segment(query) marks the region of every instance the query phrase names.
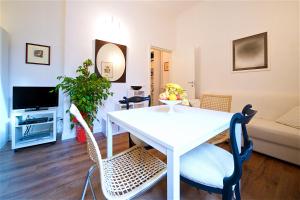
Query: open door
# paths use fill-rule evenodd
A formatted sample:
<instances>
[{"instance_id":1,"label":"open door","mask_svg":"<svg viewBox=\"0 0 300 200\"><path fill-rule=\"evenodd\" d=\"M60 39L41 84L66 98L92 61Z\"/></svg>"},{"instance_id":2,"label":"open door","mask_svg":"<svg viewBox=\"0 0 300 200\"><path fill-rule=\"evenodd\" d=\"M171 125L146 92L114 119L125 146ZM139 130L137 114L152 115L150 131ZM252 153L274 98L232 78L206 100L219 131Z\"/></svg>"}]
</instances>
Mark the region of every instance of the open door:
<instances>
[{"instance_id":1,"label":"open door","mask_svg":"<svg viewBox=\"0 0 300 200\"><path fill-rule=\"evenodd\" d=\"M171 51L165 50L158 48L154 48L153 46L150 53L151 57L151 61L150 68L151 66L150 82L151 98L152 100L151 105L158 105L160 104L159 99L159 94L163 92L166 84L170 82L170 78L171 60Z\"/></svg>"},{"instance_id":2,"label":"open door","mask_svg":"<svg viewBox=\"0 0 300 200\"><path fill-rule=\"evenodd\" d=\"M200 53L200 47L197 47L193 49L189 48L183 48L177 49L174 55L174 61L175 65L172 69L172 81L182 86L187 93L189 99L199 98L200 97L201 89L201 74ZM186 55L184 56L181 55ZM184 59L181 58L186 58Z\"/></svg>"}]
</instances>

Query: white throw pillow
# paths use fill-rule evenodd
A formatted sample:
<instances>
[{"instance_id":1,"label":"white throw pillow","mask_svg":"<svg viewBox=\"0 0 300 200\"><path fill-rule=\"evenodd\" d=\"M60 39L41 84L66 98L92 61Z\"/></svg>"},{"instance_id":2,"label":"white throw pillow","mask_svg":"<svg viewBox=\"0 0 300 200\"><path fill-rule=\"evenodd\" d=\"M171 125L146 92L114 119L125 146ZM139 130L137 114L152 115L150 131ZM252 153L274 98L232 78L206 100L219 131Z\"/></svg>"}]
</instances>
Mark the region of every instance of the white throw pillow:
<instances>
[{"instance_id":1,"label":"white throw pillow","mask_svg":"<svg viewBox=\"0 0 300 200\"><path fill-rule=\"evenodd\" d=\"M200 99L189 99L189 103L190 103L192 107L198 107L199 109L200 105Z\"/></svg>"},{"instance_id":2,"label":"white throw pillow","mask_svg":"<svg viewBox=\"0 0 300 200\"><path fill-rule=\"evenodd\" d=\"M276 120L276 122L282 124L295 128L300 129L300 106L297 106L291 109L291 110L280 117Z\"/></svg>"}]
</instances>

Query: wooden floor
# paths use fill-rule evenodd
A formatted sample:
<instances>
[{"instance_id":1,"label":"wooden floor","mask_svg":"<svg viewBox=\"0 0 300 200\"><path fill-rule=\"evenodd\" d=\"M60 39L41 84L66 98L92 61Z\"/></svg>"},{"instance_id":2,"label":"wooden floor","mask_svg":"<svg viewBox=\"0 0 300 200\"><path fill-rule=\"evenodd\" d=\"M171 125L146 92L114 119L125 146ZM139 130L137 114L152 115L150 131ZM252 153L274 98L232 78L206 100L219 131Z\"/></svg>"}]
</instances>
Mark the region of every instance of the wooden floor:
<instances>
[{"instance_id":1,"label":"wooden floor","mask_svg":"<svg viewBox=\"0 0 300 200\"><path fill-rule=\"evenodd\" d=\"M0 200L18 199L35 199L39 200L54 199L80 199L81 192L87 169L91 164L87 156L85 144L78 144L74 139L54 144L47 144L20 150L16 153L9 150L9 146L0 152ZM242 181L242 199L268 199L277 200L300 199L300 167L256 153L254 153L250 160L244 165ZM184 183L181 183L181 199L221 199L221 195L212 195L202 191L197 190ZM166 199L166 178L137 199L152 199L157 200L162 199ZM127 134L122 134L114 137L114 152L119 152L129 147L128 146ZM98 172L93 176L93 184L96 189L97 199L104 199L100 189ZM105 158L106 152L106 141L104 136L100 134L95 134L101 149L101 153ZM151 151L165 160L165 157L154 150ZM86 199L91 199L91 193L88 189Z\"/></svg>"}]
</instances>

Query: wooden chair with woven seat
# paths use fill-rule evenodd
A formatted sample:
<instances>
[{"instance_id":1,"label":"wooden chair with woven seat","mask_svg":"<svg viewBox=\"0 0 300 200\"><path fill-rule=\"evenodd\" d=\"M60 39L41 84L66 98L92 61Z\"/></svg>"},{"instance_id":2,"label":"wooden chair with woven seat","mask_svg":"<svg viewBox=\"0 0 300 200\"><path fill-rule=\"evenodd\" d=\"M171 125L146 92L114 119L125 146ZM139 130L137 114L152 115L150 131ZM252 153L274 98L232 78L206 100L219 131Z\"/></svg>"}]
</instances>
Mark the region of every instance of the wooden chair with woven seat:
<instances>
[{"instance_id":1,"label":"wooden chair with woven seat","mask_svg":"<svg viewBox=\"0 0 300 200\"><path fill-rule=\"evenodd\" d=\"M151 96L149 95L145 97L139 96L135 96L127 98L128 97L123 97L123 100L120 100L119 103L124 104L126 104L126 109L128 110L130 107L130 103L140 103L149 101L148 102L148 107L152 106L151 105ZM132 136L129 132L129 147L133 147L134 145L138 145L143 146L148 150L153 148L153 147L147 144L133 135Z\"/></svg>"},{"instance_id":2,"label":"wooden chair with woven seat","mask_svg":"<svg viewBox=\"0 0 300 200\"><path fill-rule=\"evenodd\" d=\"M217 95L207 94L203 94L200 99L200 108L213 110L226 112L230 112L231 108L231 106L232 96L228 95ZM214 144L218 144L226 141L229 139L229 135L228 130L226 130L208 141L210 143Z\"/></svg>"},{"instance_id":3,"label":"wooden chair with woven seat","mask_svg":"<svg viewBox=\"0 0 300 200\"><path fill-rule=\"evenodd\" d=\"M166 164L149 153L142 146L135 146L109 158L105 159L102 159L98 145L90 129L77 108L73 103L70 109L71 114L73 114L85 130L86 133L88 152L91 159L97 166L93 168L98 168L99 172L101 187L104 195L106 199L130 199L139 195L143 192L150 188L157 182L166 175Z\"/></svg>"},{"instance_id":4,"label":"wooden chair with woven seat","mask_svg":"<svg viewBox=\"0 0 300 200\"><path fill-rule=\"evenodd\" d=\"M247 104L241 113L235 113L232 117L230 123L230 139L231 153L216 145L205 143L199 146L182 156L180 162L180 168L181 180L195 187L209 192L222 194L222 200L231 200L234 193L237 200L240 200L240 189L239 185L242 174L242 165L244 161L249 159L253 149L253 144L248 136L246 126L258 111L253 110L251 105ZM237 144L236 135L236 125L240 126L244 144L240 152Z\"/></svg>"}]
</instances>

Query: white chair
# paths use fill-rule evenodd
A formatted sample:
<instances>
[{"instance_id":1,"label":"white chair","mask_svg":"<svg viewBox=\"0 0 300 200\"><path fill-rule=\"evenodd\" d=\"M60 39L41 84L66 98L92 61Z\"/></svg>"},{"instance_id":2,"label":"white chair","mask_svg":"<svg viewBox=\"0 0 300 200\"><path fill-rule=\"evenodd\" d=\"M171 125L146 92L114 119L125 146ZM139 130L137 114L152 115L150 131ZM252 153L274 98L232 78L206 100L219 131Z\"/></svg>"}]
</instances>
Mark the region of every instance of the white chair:
<instances>
[{"instance_id":1,"label":"white chair","mask_svg":"<svg viewBox=\"0 0 300 200\"><path fill-rule=\"evenodd\" d=\"M95 162L98 169L99 169L101 188L106 199L130 199L139 195L151 187L163 177L166 175L166 164L146 151L142 146L135 146L110 158L102 159L97 143L90 129L74 104L72 104L70 110L71 114L73 114L86 131L88 152L91 159ZM95 199L94 193L93 195Z\"/></svg>"},{"instance_id":2,"label":"white chair","mask_svg":"<svg viewBox=\"0 0 300 200\"><path fill-rule=\"evenodd\" d=\"M242 165L245 160L249 159L253 148L253 143L249 138L247 133L246 126L256 113L256 111L251 109L252 105L246 105L241 113L237 113L233 115L230 124L230 141L232 153L229 152L215 145L206 143L197 147L181 157L180 171L181 175L181 180L191 185L206 191L216 193L222 194L222 200L231 200L234 194L238 200L240 199L239 183L242 173ZM235 134L236 124L241 124L244 144L240 154L239 152Z\"/></svg>"}]
</instances>

